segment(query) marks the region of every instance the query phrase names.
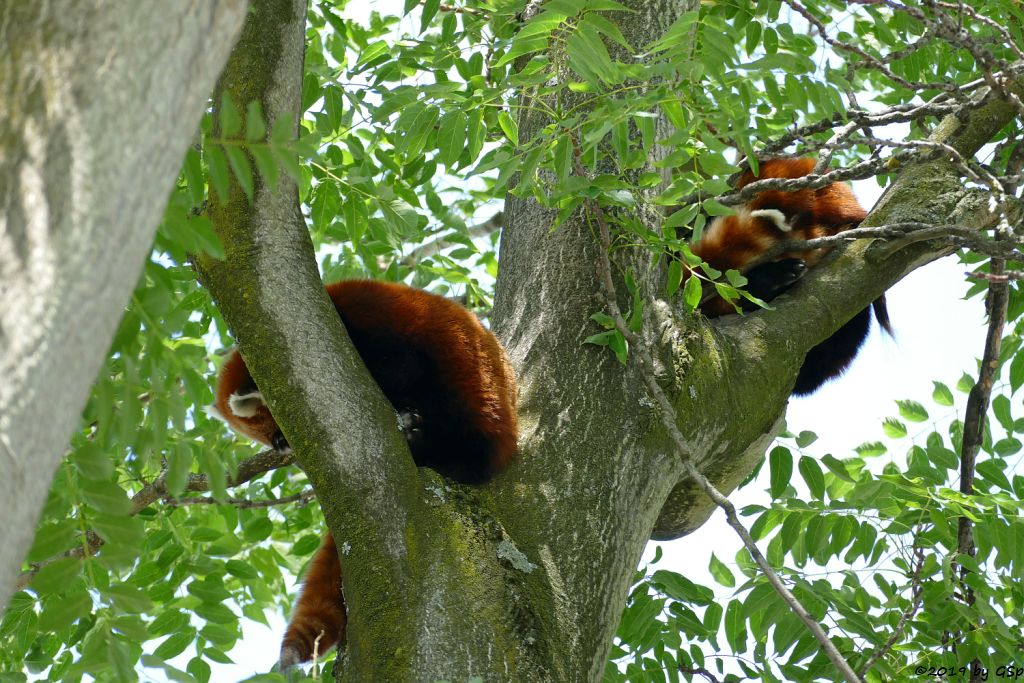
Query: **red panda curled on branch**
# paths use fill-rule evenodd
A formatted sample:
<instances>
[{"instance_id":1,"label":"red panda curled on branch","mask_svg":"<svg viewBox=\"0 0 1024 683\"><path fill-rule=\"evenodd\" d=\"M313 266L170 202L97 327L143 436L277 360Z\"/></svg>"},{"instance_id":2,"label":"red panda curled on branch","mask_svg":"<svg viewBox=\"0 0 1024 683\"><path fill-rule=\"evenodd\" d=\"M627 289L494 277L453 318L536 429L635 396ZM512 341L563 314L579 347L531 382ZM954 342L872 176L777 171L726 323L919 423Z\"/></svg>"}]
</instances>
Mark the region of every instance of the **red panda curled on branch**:
<instances>
[{"instance_id":1,"label":"red panda curled on branch","mask_svg":"<svg viewBox=\"0 0 1024 683\"><path fill-rule=\"evenodd\" d=\"M756 194L733 215L718 217L704 230L700 240L691 245L692 252L718 271L738 270L748 279L746 291L767 303L787 290L831 250L826 248L787 252L768 262L759 263L760 258L778 243L791 240L806 240L833 235L858 226L867 214L847 184L836 182L820 188L788 191L766 190ZM872 311L883 329L892 335L885 299L883 294L868 307L859 312L831 336L809 351L798 374L793 393L803 395L814 392L825 382L842 374L853 361L870 328ZM799 178L811 173L817 163L814 158L776 158L760 162L758 177L749 170L742 174L736 186L737 191L757 180L772 178ZM735 312L734 305L715 295L706 298L700 305L702 312L710 318Z\"/></svg>"},{"instance_id":2,"label":"red panda curled on branch","mask_svg":"<svg viewBox=\"0 0 1024 683\"><path fill-rule=\"evenodd\" d=\"M325 286L352 342L368 370L399 415L399 421L417 465L426 466L463 483L483 483L506 466L515 453L517 442L516 387L513 371L502 346L471 312L448 299L400 284L352 279ZM328 533L306 572L305 583L281 645L280 664L281 670L312 658L315 644L320 653L344 641L347 618L341 587L341 565L333 537ZM216 402L209 410L239 433L280 450L288 450L288 443L266 405L238 350L233 349L222 367L216 387Z\"/></svg>"}]
</instances>

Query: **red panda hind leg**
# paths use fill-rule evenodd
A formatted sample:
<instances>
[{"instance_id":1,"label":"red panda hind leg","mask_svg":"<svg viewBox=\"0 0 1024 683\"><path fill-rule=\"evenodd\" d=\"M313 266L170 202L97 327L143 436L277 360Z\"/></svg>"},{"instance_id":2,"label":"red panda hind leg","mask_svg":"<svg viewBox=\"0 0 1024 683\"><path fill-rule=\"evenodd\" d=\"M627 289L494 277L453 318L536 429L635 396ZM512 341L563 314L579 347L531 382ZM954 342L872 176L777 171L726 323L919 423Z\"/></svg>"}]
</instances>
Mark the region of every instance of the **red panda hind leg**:
<instances>
[{"instance_id":1,"label":"red panda hind leg","mask_svg":"<svg viewBox=\"0 0 1024 683\"><path fill-rule=\"evenodd\" d=\"M342 590L340 560L333 537L327 533L320 548L310 563L302 591L293 611L292 617L282 642L279 665L281 671L313 658L314 650L320 657L332 646L343 641L347 617Z\"/></svg>"}]
</instances>

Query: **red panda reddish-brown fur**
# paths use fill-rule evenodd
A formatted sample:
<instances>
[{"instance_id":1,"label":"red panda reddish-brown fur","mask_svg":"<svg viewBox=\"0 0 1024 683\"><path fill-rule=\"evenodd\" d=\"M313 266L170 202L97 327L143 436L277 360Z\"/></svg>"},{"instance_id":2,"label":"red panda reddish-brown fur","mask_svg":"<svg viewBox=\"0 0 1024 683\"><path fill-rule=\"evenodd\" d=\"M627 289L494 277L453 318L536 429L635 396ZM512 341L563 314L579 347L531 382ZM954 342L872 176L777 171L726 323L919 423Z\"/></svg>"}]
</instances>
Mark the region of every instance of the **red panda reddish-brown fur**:
<instances>
[{"instance_id":1,"label":"red panda reddish-brown fur","mask_svg":"<svg viewBox=\"0 0 1024 683\"><path fill-rule=\"evenodd\" d=\"M747 292L768 302L791 286L831 250L824 248L783 253L767 263L759 263L759 259L775 244L789 240L806 240L833 235L856 226L868 215L847 184L838 181L821 188L788 191L768 190L757 193L733 215L718 217L705 230L700 240L691 245L692 252L718 271L736 269L748 278ZM871 306L860 311L831 337L809 351L793 388L797 395L812 393L825 382L841 374L851 363L868 333L872 307L881 327L892 334L883 294ZM736 185L739 190L754 181L769 178L798 178L810 174L817 163L814 158L778 158L761 161L757 177L749 170L742 174ZM735 312L735 305L714 294L706 298L699 306L706 316L715 317Z\"/></svg>"},{"instance_id":2,"label":"red panda reddish-brown fur","mask_svg":"<svg viewBox=\"0 0 1024 683\"><path fill-rule=\"evenodd\" d=\"M516 390L514 375L506 355L496 338L465 308L442 297L400 284L365 280L345 280L325 287L366 367L398 413L415 461L463 483L482 483L504 468L515 453L517 442ZM346 613L341 588L341 567L334 539L328 534L309 566L302 591L282 643L281 668L310 659L317 636L320 653L344 639ZM222 366L216 389L215 412L235 430L252 439L282 449L288 446L236 348Z\"/></svg>"}]
</instances>

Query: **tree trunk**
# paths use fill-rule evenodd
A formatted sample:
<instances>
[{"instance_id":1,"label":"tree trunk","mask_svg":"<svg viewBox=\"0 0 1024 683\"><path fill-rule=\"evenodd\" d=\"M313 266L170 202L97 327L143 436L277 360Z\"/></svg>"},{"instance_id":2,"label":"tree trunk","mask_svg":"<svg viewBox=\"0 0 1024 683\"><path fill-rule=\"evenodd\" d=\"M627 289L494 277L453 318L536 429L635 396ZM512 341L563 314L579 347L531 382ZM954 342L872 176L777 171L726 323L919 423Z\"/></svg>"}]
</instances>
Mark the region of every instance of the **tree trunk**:
<instances>
[{"instance_id":1,"label":"tree trunk","mask_svg":"<svg viewBox=\"0 0 1024 683\"><path fill-rule=\"evenodd\" d=\"M70 2L6 2L0 15L0 205L0 377L0 514L6 530L0 549L0 604L6 604L56 470L147 255L182 158L202 114L210 89L232 46L246 12L246 0L221 0L196 3Z\"/></svg>"}]
</instances>

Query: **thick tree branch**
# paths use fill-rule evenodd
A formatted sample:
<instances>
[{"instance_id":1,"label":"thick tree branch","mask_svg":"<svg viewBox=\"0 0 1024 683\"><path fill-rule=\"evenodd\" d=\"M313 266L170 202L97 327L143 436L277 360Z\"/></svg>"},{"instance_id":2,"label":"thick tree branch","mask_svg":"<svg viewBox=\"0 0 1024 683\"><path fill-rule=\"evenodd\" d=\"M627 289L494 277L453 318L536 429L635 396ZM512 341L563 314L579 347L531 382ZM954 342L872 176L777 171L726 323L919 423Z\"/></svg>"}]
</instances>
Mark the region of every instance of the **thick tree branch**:
<instances>
[{"instance_id":1,"label":"thick tree branch","mask_svg":"<svg viewBox=\"0 0 1024 683\"><path fill-rule=\"evenodd\" d=\"M773 301L773 309L750 315L725 317L715 322L718 338L712 343L729 357L720 363L723 373L713 381L716 386L743 387L761 385L774 376L768 368L786 366L794 378L806 351L827 337L907 273L954 250L959 244L949 238L910 243L894 254L885 253L886 244L859 242L845 249L831 265L814 269L792 292ZM969 226L977 230L997 225L1002 214L993 212L987 202L978 201L976 189L965 188L946 147L967 160L1017 114L1015 104L991 95L982 106L970 109L964 120L954 116L945 117L928 140L936 145L925 153L945 155L932 161L907 165L862 225L864 230L880 225L924 224ZM672 492L655 528L655 538L673 538L688 533L702 524L714 509L696 497L694 484L684 481ZM731 444L737 451L708 463L717 468L749 455L750 451L739 442ZM746 411L744 392L737 392L734 401L736 411ZM845 177L843 172L810 178L811 187L827 178ZM778 189L791 189L797 181L783 180ZM719 476L702 466L702 470L716 483ZM749 185L774 186L775 178ZM719 485L724 490L731 490L731 486ZM683 326L685 321L671 324Z\"/></svg>"}]
</instances>

